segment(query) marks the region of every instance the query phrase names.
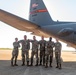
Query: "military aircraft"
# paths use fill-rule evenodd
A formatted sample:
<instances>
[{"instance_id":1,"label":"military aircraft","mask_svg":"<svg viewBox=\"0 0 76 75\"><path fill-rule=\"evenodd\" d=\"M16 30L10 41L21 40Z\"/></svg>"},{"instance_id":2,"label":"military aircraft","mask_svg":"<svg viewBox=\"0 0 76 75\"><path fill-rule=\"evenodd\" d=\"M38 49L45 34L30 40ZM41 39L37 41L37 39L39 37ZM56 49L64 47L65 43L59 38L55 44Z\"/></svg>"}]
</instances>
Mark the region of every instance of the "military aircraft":
<instances>
[{"instance_id":1,"label":"military aircraft","mask_svg":"<svg viewBox=\"0 0 76 75\"><path fill-rule=\"evenodd\" d=\"M33 34L39 36L50 37L50 36L58 39L70 45L71 46L76 48L76 22L67 22L53 21L43 1L44 0L31 0L30 7L29 21L17 16L5 11L1 9L0 10L0 21L1 21L10 25L11 26L16 28L22 31L33 32L30 34Z\"/></svg>"}]
</instances>

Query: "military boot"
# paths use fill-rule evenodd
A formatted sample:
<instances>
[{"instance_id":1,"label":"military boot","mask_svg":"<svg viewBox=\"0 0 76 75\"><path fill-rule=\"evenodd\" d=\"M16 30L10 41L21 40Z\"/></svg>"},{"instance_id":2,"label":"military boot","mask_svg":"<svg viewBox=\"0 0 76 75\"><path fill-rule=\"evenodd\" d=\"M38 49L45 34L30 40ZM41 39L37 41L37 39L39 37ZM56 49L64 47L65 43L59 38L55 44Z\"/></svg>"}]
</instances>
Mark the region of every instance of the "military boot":
<instances>
[{"instance_id":1,"label":"military boot","mask_svg":"<svg viewBox=\"0 0 76 75\"><path fill-rule=\"evenodd\" d=\"M23 62L22 65L23 66L26 64Z\"/></svg>"},{"instance_id":2,"label":"military boot","mask_svg":"<svg viewBox=\"0 0 76 75\"><path fill-rule=\"evenodd\" d=\"M38 61L37 59L35 67L36 66L38 66Z\"/></svg>"},{"instance_id":3,"label":"military boot","mask_svg":"<svg viewBox=\"0 0 76 75\"><path fill-rule=\"evenodd\" d=\"M50 62L50 67L52 67L51 63Z\"/></svg>"},{"instance_id":4,"label":"military boot","mask_svg":"<svg viewBox=\"0 0 76 75\"><path fill-rule=\"evenodd\" d=\"M45 61L43 61L43 66L45 66Z\"/></svg>"},{"instance_id":5,"label":"military boot","mask_svg":"<svg viewBox=\"0 0 76 75\"><path fill-rule=\"evenodd\" d=\"M62 69L61 64L59 64L59 69Z\"/></svg>"},{"instance_id":6,"label":"military boot","mask_svg":"<svg viewBox=\"0 0 76 75\"><path fill-rule=\"evenodd\" d=\"M51 66L52 62L52 56L50 56L50 67L52 67L52 64Z\"/></svg>"},{"instance_id":7,"label":"military boot","mask_svg":"<svg viewBox=\"0 0 76 75\"><path fill-rule=\"evenodd\" d=\"M58 67L58 62L56 67L57 69Z\"/></svg>"},{"instance_id":8,"label":"military boot","mask_svg":"<svg viewBox=\"0 0 76 75\"><path fill-rule=\"evenodd\" d=\"M42 62L40 62L39 66L43 65L42 64Z\"/></svg>"},{"instance_id":9,"label":"military boot","mask_svg":"<svg viewBox=\"0 0 76 75\"><path fill-rule=\"evenodd\" d=\"M27 66L29 66L29 61L27 61Z\"/></svg>"},{"instance_id":10,"label":"military boot","mask_svg":"<svg viewBox=\"0 0 76 75\"><path fill-rule=\"evenodd\" d=\"M22 66L26 65L25 64L25 60L22 60Z\"/></svg>"},{"instance_id":11,"label":"military boot","mask_svg":"<svg viewBox=\"0 0 76 75\"><path fill-rule=\"evenodd\" d=\"M34 66L38 66L38 62L37 64Z\"/></svg>"},{"instance_id":12,"label":"military boot","mask_svg":"<svg viewBox=\"0 0 76 75\"><path fill-rule=\"evenodd\" d=\"M18 66L18 64L14 64L14 66Z\"/></svg>"},{"instance_id":13,"label":"military boot","mask_svg":"<svg viewBox=\"0 0 76 75\"><path fill-rule=\"evenodd\" d=\"M45 58L43 56L43 66L45 66Z\"/></svg>"},{"instance_id":14,"label":"military boot","mask_svg":"<svg viewBox=\"0 0 76 75\"><path fill-rule=\"evenodd\" d=\"M11 66L14 66L13 63L12 59L11 62Z\"/></svg>"},{"instance_id":15,"label":"military boot","mask_svg":"<svg viewBox=\"0 0 76 75\"><path fill-rule=\"evenodd\" d=\"M48 63L46 63L45 66L46 69L48 67Z\"/></svg>"},{"instance_id":16,"label":"military boot","mask_svg":"<svg viewBox=\"0 0 76 75\"><path fill-rule=\"evenodd\" d=\"M17 63L17 59L15 59L15 62L14 66L18 66L16 63Z\"/></svg>"},{"instance_id":17,"label":"military boot","mask_svg":"<svg viewBox=\"0 0 76 75\"><path fill-rule=\"evenodd\" d=\"M31 58L31 62L30 66L33 66L33 58Z\"/></svg>"}]
</instances>

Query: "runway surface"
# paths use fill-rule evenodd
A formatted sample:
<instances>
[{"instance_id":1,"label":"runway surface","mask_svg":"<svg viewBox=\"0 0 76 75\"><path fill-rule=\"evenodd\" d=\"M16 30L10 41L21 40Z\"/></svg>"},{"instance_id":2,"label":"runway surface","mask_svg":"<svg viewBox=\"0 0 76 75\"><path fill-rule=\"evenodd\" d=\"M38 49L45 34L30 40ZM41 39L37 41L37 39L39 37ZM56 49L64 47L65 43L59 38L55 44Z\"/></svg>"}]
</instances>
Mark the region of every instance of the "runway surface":
<instances>
[{"instance_id":1,"label":"runway surface","mask_svg":"<svg viewBox=\"0 0 76 75\"><path fill-rule=\"evenodd\" d=\"M19 56L18 61L18 66L12 67L10 66L11 52L12 51L0 51L0 75L76 75L76 52L62 52L62 69L60 70L54 67L56 67L55 58L53 61L53 65L52 63L53 67L52 68L48 67L49 68L45 68L44 66L28 66L24 65L26 66L21 66L22 62L21 61L21 56Z\"/></svg>"}]
</instances>

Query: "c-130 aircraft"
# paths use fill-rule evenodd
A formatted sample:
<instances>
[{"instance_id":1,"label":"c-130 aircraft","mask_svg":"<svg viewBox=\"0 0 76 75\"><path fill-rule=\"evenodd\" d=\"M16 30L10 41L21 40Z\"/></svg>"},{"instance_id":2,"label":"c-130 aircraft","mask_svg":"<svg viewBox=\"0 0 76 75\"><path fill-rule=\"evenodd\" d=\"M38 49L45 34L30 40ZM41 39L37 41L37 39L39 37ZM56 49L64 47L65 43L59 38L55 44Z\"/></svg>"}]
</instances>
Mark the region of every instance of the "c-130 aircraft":
<instances>
[{"instance_id":1,"label":"c-130 aircraft","mask_svg":"<svg viewBox=\"0 0 76 75\"><path fill-rule=\"evenodd\" d=\"M0 10L0 21L5 22L3 23L9 24L9 25L18 29L22 31L32 32L31 34L37 35L37 36L52 37L56 38L66 43L75 48L76 48L76 22L67 22L53 21L43 1L44 0L31 0L30 7L29 21L17 16L5 11L1 9Z\"/></svg>"}]
</instances>

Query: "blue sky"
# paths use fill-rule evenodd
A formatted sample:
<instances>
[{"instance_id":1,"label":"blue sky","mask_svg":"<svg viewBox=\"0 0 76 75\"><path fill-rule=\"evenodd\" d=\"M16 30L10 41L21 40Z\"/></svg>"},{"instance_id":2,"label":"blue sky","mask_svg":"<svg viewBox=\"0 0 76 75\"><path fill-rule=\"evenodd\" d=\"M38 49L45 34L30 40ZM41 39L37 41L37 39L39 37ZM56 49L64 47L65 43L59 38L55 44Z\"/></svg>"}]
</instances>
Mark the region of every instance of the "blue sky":
<instances>
[{"instance_id":1,"label":"blue sky","mask_svg":"<svg viewBox=\"0 0 76 75\"><path fill-rule=\"evenodd\" d=\"M63 21L72 21L76 22L76 0L43 0L48 10L51 15L52 19L56 21L56 20ZM30 0L0 0L0 8L14 14L23 18L28 19L29 15L29 12ZM23 39L23 35L27 34L29 37L27 37L31 39L32 37L32 35L29 35L31 34L26 32L20 31L2 22L0 22L0 36L1 34L0 39L0 47L10 47L8 48L12 47L12 42L13 42L15 37L17 37L20 39L18 40ZM40 39L40 37L36 37L39 39ZM64 43L63 45L65 45Z\"/></svg>"}]
</instances>

